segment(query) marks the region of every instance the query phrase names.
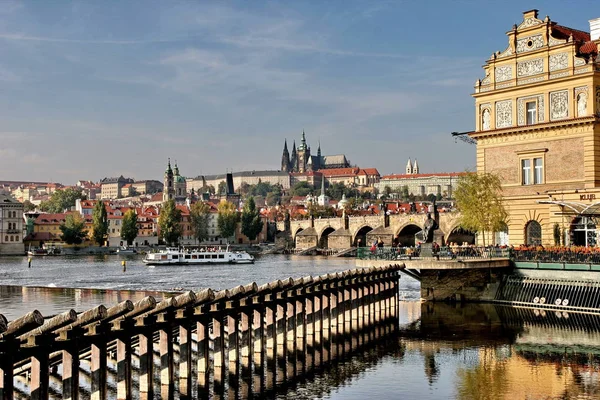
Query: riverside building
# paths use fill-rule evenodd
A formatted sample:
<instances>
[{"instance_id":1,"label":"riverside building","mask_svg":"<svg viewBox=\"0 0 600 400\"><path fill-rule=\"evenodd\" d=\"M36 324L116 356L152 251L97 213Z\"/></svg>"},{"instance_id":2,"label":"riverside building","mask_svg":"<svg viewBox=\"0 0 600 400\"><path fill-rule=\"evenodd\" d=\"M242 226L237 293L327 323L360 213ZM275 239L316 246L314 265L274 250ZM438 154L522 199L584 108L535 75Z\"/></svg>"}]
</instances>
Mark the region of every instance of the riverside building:
<instances>
[{"instance_id":1,"label":"riverside building","mask_svg":"<svg viewBox=\"0 0 600 400\"><path fill-rule=\"evenodd\" d=\"M537 9L523 12L523 21L506 32L509 41L505 50L493 53L483 67L485 76L475 83L475 130L468 135L477 141L477 170L498 174L501 179L505 204L509 215L504 233L510 244L545 245L561 244L592 246L600 245L600 59L597 54L600 43L600 18L590 21L589 32L563 26L547 17L539 18Z\"/></svg>"}]
</instances>

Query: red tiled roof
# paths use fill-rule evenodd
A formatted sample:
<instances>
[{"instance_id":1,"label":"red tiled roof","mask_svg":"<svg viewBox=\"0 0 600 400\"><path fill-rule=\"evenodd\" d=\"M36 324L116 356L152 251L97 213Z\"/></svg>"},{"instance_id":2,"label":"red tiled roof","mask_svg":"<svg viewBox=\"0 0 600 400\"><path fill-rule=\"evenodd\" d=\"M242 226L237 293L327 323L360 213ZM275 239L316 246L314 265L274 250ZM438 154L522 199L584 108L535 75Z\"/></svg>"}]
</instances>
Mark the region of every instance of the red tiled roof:
<instances>
[{"instance_id":1,"label":"red tiled roof","mask_svg":"<svg viewBox=\"0 0 600 400\"><path fill-rule=\"evenodd\" d=\"M327 169L321 170L321 172L324 176L328 177L337 176L352 176L357 175L360 169L358 168L334 168L332 169Z\"/></svg>"},{"instance_id":2,"label":"red tiled roof","mask_svg":"<svg viewBox=\"0 0 600 400\"><path fill-rule=\"evenodd\" d=\"M415 178L438 177L456 177L463 176L467 174L466 172L451 172L449 173L438 173L416 174L396 174L386 175L381 178L381 180L396 179L408 179Z\"/></svg>"},{"instance_id":3,"label":"red tiled roof","mask_svg":"<svg viewBox=\"0 0 600 400\"><path fill-rule=\"evenodd\" d=\"M376 168L366 168L361 170L362 172L363 170L366 174L371 175L380 175L380 174Z\"/></svg>"},{"instance_id":4,"label":"red tiled roof","mask_svg":"<svg viewBox=\"0 0 600 400\"><path fill-rule=\"evenodd\" d=\"M598 47L596 43L592 41L588 41L579 48L579 52L583 54L598 54Z\"/></svg>"},{"instance_id":5,"label":"red tiled roof","mask_svg":"<svg viewBox=\"0 0 600 400\"><path fill-rule=\"evenodd\" d=\"M590 41L590 33L563 26L557 24L552 26L552 36L558 39L566 39L572 35L575 41Z\"/></svg>"}]
</instances>

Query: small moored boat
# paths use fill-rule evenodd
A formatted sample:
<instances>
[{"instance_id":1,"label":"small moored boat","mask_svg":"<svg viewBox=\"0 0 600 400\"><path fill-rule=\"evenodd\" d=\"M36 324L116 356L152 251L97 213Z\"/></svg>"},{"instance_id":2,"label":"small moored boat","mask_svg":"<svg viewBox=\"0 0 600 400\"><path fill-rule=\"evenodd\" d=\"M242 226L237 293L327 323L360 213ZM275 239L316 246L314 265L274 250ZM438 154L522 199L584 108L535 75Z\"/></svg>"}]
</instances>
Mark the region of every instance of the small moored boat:
<instances>
[{"instance_id":1,"label":"small moored boat","mask_svg":"<svg viewBox=\"0 0 600 400\"><path fill-rule=\"evenodd\" d=\"M146 265L192 265L228 263L241 264L254 263L254 257L243 251L229 251L229 246L225 249L219 248L197 249L189 250L191 249L168 248L155 253L148 253L143 260Z\"/></svg>"}]
</instances>

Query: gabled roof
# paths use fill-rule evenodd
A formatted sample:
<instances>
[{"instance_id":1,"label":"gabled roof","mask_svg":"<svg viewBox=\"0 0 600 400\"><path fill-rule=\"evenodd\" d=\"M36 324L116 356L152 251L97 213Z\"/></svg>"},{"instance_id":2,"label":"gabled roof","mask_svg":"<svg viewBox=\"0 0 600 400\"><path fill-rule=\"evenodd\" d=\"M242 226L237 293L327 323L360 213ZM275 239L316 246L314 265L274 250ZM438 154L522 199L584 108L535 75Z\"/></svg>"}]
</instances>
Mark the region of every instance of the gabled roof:
<instances>
[{"instance_id":1,"label":"gabled roof","mask_svg":"<svg viewBox=\"0 0 600 400\"><path fill-rule=\"evenodd\" d=\"M348 163L346 158L344 154L340 154L338 155L333 155L323 156L323 164L325 165L346 164Z\"/></svg>"}]
</instances>

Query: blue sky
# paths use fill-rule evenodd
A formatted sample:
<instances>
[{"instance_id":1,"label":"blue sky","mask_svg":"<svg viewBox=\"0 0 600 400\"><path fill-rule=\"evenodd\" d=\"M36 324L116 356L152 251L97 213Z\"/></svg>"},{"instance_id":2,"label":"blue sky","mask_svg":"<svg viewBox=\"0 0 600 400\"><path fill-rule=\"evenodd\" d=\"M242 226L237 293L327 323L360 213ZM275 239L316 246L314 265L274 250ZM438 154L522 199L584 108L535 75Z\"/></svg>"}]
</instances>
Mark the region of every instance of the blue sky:
<instances>
[{"instance_id":1,"label":"blue sky","mask_svg":"<svg viewBox=\"0 0 600 400\"><path fill-rule=\"evenodd\" d=\"M139 179L162 179L167 156L177 160L182 174L188 176L244 170L279 169L284 139L299 141L303 128L314 152L320 139L323 155L343 153L357 166L378 168L382 174L403 172L407 157L418 158L422 172L459 171L475 166L475 147L453 141L448 132L474 129L473 83L483 75L481 67L492 52L506 48L506 31L522 20L522 11L534 8L563 25L589 31L588 19L600 17L595 1L341 1L198 1L160 2L144 1L12 2L4 0L0 9L0 52L0 179L58 181L69 185L80 179L97 179L121 174Z\"/></svg>"}]
</instances>

